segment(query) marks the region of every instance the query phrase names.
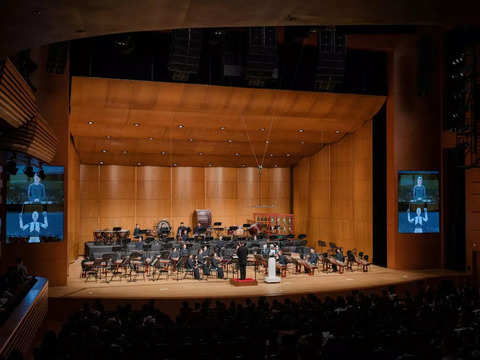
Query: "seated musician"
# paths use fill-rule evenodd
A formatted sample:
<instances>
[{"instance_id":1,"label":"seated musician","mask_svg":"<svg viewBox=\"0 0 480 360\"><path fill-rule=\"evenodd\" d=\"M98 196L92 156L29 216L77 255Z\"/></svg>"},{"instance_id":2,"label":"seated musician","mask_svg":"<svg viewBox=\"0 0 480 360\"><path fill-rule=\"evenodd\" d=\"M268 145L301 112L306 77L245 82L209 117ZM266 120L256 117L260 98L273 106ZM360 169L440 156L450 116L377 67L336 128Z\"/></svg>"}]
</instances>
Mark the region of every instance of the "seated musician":
<instances>
[{"instance_id":1,"label":"seated musician","mask_svg":"<svg viewBox=\"0 0 480 360\"><path fill-rule=\"evenodd\" d=\"M287 262L287 257L283 254L282 250L279 250L276 257L277 263L279 266L283 266L282 267L287 265L288 261Z\"/></svg>"},{"instance_id":2,"label":"seated musician","mask_svg":"<svg viewBox=\"0 0 480 360\"><path fill-rule=\"evenodd\" d=\"M139 224L136 224L133 235L134 238L140 241L143 241L143 235L141 235L141 230Z\"/></svg>"},{"instance_id":3,"label":"seated musician","mask_svg":"<svg viewBox=\"0 0 480 360\"><path fill-rule=\"evenodd\" d=\"M200 235L204 233L205 229L201 224L202 223L198 222L196 227L194 229L194 236L196 236Z\"/></svg>"},{"instance_id":4,"label":"seated musician","mask_svg":"<svg viewBox=\"0 0 480 360\"><path fill-rule=\"evenodd\" d=\"M179 257L180 257L180 253L178 249L179 248L173 248L171 252L169 258L170 256L170 259L174 261L178 261Z\"/></svg>"},{"instance_id":5,"label":"seated musician","mask_svg":"<svg viewBox=\"0 0 480 360\"><path fill-rule=\"evenodd\" d=\"M221 279L225 278L224 277L224 274L222 265L221 264L222 258L214 251L213 255L211 257L211 268L217 271L217 277Z\"/></svg>"},{"instance_id":6,"label":"seated musician","mask_svg":"<svg viewBox=\"0 0 480 360\"><path fill-rule=\"evenodd\" d=\"M200 273L198 268L198 264L196 259L193 255L189 255L188 259L185 266L186 266L187 270L193 271L194 277L195 279L200 280Z\"/></svg>"},{"instance_id":7,"label":"seated musician","mask_svg":"<svg viewBox=\"0 0 480 360\"><path fill-rule=\"evenodd\" d=\"M319 262L319 257L314 248L312 248L310 249L310 253L308 256L306 260L306 266L304 266L305 270L305 273L310 273L308 272L312 271L311 267L317 266L318 260Z\"/></svg>"},{"instance_id":8,"label":"seated musician","mask_svg":"<svg viewBox=\"0 0 480 360\"><path fill-rule=\"evenodd\" d=\"M185 228L182 233L181 237L181 241L183 241L184 242L188 240L188 228Z\"/></svg>"},{"instance_id":9,"label":"seated musician","mask_svg":"<svg viewBox=\"0 0 480 360\"><path fill-rule=\"evenodd\" d=\"M180 225L177 230L177 236L176 234L177 239L183 238L184 231L188 230L187 229L187 227L185 227L183 222L181 222Z\"/></svg>"},{"instance_id":10,"label":"seated musician","mask_svg":"<svg viewBox=\"0 0 480 360\"><path fill-rule=\"evenodd\" d=\"M337 270L337 265L342 266L344 266L344 256L342 251L340 248L336 248L336 253L334 257L334 260L335 258L337 264L333 264L332 267L334 272L338 271Z\"/></svg>"},{"instance_id":11,"label":"seated musician","mask_svg":"<svg viewBox=\"0 0 480 360\"><path fill-rule=\"evenodd\" d=\"M267 246L267 243L264 243L260 253L262 256L267 257L269 256L270 251Z\"/></svg>"},{"instance_id":12,"label":"seated musician","mask_svg":"<svg viewBox=\"0 0 480 360\"><path fill-rule=\"evenodd\" d=\"M314 248L311 248L310 251L310 253L307 259L307 262L312 266L316 266L318 262L319 258L318 254L316 253Z\"/></svg>"},{"instance_id":13,"label":"seated musician","mask_svg":"<svg viewBox=\"0 0 480 360\"><path fill-rule=\"evenodd\" d=\"M184 243L180 252L180 255L183 256L189 256L190 254L190 252L188 248L187 249L187 244Z\"/></svg>"},{"instance_id":14,"label":"seated musician","mask_svg":"<svg viewBox=\"0 0 480 360\"><path fill-rule=\"evenodd\" d=\"M207 257L208 257L207 253L204 249L200 248L197 257L199 267L201 267L203 271L203 274L208 276L210 274L210 270L207 263Z\"/></svg>"}]
</instances>

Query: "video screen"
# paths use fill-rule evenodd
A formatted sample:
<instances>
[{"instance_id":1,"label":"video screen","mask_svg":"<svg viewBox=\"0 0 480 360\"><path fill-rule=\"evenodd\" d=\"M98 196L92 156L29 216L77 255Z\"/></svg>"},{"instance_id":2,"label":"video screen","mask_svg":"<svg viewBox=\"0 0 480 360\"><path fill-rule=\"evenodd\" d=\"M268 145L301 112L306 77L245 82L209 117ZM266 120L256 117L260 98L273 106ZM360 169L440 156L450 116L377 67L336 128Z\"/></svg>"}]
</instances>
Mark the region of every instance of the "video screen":
<instances>
[{"instance_id":1,"label":"video screen","mask_svg":"<svg viewBox=\"0 0 480 360\"><path fill-rule=\"evenodd\" d=\"M6 243L34 243L62 241L64 225L64 166L44 166L40 168L29 166L17 165L18 170L16 175L9 174L7 183L6 206Z\"/></svg>"},{"instance_id":2,"label":"video screen","mask_svg":"<svg viewBox=\"0 0 480 360\"><path fill-rule=\"evenodd\" d=\"M439 171L400 171L398 178L398 229L399 233L439 233L439 217L440 213L439 209L440 205L439 196Z\"/></svg>"}]
</instances>

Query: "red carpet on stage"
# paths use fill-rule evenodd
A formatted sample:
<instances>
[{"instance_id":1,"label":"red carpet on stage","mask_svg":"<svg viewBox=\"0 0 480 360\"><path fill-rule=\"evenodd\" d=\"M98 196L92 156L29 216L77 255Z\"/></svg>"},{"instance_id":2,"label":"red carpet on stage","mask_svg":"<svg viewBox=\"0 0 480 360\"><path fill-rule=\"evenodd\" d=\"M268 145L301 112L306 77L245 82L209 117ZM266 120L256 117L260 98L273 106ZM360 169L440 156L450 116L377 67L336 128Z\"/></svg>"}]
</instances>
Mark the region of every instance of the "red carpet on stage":
<instances>
[{"instance_id":1,"label":"red carpet on stage","mask_svg":"<svg viewBox=\"0 0 480 360\"><path fill-rule=\"evenodd\" d=\"M243 280L239 279L231 279L230 282L232 285L237 286L254 286L258 284L256 279L251 278L247 278Z\"/></svg>"}]
</instances>

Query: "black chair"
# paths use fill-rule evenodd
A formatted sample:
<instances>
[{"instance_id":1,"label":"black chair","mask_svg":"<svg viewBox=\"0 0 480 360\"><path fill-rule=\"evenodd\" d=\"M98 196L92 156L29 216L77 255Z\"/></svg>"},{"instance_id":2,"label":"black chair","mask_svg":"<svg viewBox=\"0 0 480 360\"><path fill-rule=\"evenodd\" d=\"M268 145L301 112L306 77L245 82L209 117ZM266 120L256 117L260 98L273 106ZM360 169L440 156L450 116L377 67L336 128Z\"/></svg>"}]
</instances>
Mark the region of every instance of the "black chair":
<instances>
[{"instance_id":1,"label":"black chair","mask_svg":"<svg viewBox=\"0 0 480 360\"><path fill-rule=\"evenodd\" d=\"M321 240L318 240L317 244L320 248L320 252L324 252L323 251L326 246L326 242Z\"/></svg>"}]
</instances>

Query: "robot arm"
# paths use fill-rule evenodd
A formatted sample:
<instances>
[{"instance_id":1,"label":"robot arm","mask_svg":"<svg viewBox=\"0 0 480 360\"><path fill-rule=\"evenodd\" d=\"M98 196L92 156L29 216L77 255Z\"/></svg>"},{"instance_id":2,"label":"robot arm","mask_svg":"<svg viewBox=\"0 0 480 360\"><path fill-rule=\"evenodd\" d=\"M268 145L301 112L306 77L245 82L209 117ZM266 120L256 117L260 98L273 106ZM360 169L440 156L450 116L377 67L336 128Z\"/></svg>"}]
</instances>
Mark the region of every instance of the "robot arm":
<instances>
[{"instance_id":1,"label":"robot arm","mask_svg":"<svg viewBox=\"0 0 480 360\"><path fill-rule=\"evenodd\" d=\"M423 220L426 222L428 221L428 217L427 208L424 208L424 216Z\"/></svg>"},{"instance_id":2,"label":"robot arm","mask_svg":"<svg viewBox=\"0 0 480 360\"><path fill-rule=\"evenodd\" d=\"M47 213L46 211L43 212L44 218L44 222L40 224L41 227L45 229L48 228L48 224Z\"/></svg>"},{"instance_id":3,"label":"robot arm","mask_svg":"<svg viewBox=\"0 0 480 360\"><path fill-rule=\"evenodd\" d=\"M411 218L410 215L410 209L407 209L407 218L409 223L413 223L414 221L415 220Z\"/></svg>"},{"instance_id":4,"label":"robot arm","mask_svg":"<svg viewBox=\"0 0 480 360\"><path fill-rule=\"evenodd\" d=\"M25 224L25 225L23 224L22 213L20 213L19 216L19 226L22 230L26 230L28 228L29 224Z\"/></svg>"}]
</instances>

